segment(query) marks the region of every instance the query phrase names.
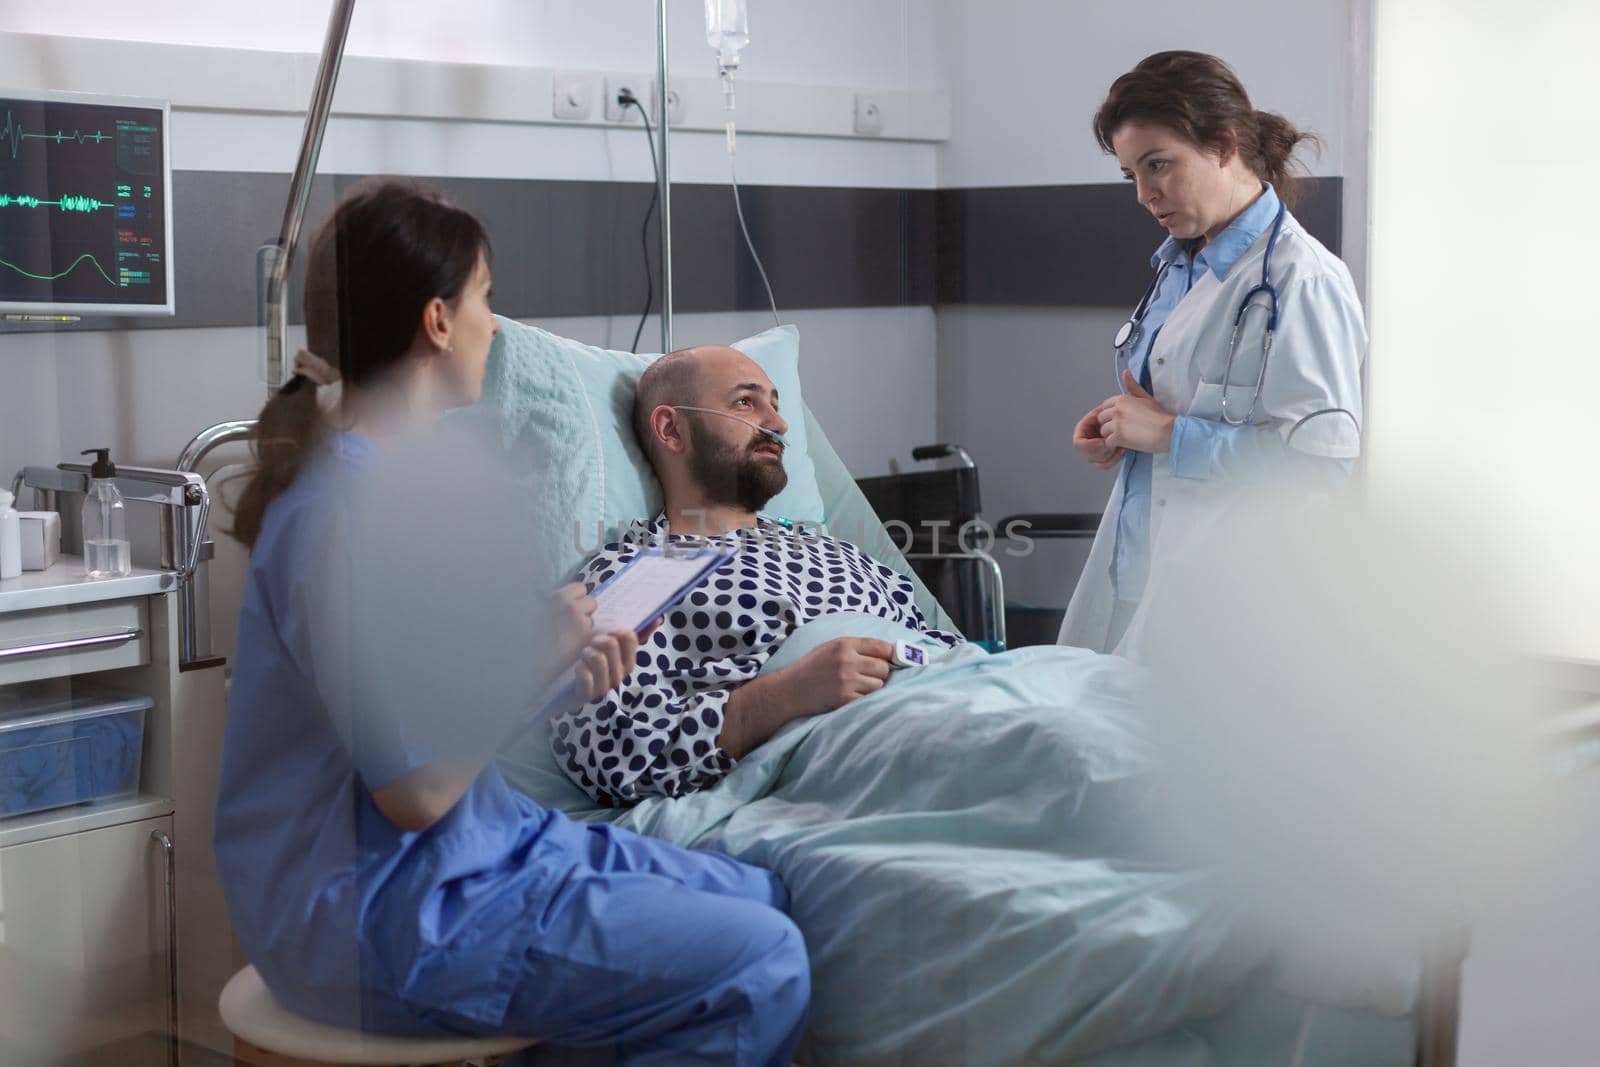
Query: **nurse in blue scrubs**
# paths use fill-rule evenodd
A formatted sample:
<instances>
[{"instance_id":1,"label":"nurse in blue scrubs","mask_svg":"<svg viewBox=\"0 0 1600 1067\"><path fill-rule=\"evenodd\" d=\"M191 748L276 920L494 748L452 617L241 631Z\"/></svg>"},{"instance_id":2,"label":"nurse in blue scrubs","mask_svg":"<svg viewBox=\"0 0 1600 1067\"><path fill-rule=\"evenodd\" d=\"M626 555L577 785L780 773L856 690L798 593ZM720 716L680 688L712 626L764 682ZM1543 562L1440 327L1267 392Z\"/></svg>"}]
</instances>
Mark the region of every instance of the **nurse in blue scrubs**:
<instances>
[{"instance_id":1,"label":"nurse in blue scrubs","mask_svg":"<svg viewBox=\"0 0 1600 1067\"><path fill-rule=\"evenodd\" d=\"M215 829L215 850L237 936L271 991L290 1011L330 1024L399 1034L519 1034L540 1039L529 1061L559 1063L788 1065L809 1003L808 964L800 933L784 913L788 896L774 875L715 853L689 851L604 826L579 825L508 787L469 728L442 730L363 706L362 634L348 610L362 604L349 577L368 547L351 506L397 439L478 398L493 334L487 236L473 216L410 184L388 181L359 188L341 202L310 248L306 299L309 348L336 359L343 379L340 406L329 418L318 411L313 383L298 375L265 406L257 428L256 465L236 510L235 533L252 551L239 632ZM632 634L591 635L592 602L579 586L559 590L544 617L552 640L529 643L526 659L500 667L525 671L530 696L574 661L580 698L589 699L616 686L635 658ZM435 719L467 723L476 691L467 689Z\"/></svg>"}]
</instances>

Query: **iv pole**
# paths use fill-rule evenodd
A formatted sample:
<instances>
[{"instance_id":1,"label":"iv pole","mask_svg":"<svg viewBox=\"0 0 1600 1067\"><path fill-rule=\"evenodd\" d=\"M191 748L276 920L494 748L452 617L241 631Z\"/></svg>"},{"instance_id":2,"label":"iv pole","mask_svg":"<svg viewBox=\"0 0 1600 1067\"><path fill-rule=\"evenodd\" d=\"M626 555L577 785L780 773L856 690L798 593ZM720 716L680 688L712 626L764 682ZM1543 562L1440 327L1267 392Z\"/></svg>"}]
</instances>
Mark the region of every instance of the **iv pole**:
<instances>
[{"instance_id":1,"label":"iv pole","mask_svg":"<svg viewBox=\"0 0 1600 1067\"><path fill-rule=\"evenodd\" d=\"M355 0L336 0L330 18L279 238L258 253L258 279L265 275L262 293L266 351L265 374L269 395L283 386L287 379L287 304L285 297L293 254L299 240L348 33ZM208 564L212 551L211 541L205 540L204 514L197 524L183 521L174 558L196 560L181 601L181 655L184 665L205 661L211 654L208 597ZM254 428L255 420L237 420L219 423L202 430L184 448L175 466L179 472L193 472L211 451L227 443L249 440Z\"/></svg>"},{"instance_id":2,"label":"iv pole","mask_svg":"<svg viewBox=\"0 0 1600 1067\"><path fill-rule=\"evenodd\" d=\"M668 38L666 0L656 0L657 12L658 75L657 80L657 127L660 132L660 172L658 176L660 213L659 221L660 233L662 297L660 315L662 352L673 351L673 292L669 147L670 136L668 118Z\"/></svg>"},{"instance_id":3,"label":"iv pole","mask_svg":"<svg viewBox=\"0 0 1600 1067\"><path fill-rule=\"evenodd\" d=\"M307 112L302 141L278 240L264 249L272 270L266 284L266 383L269 390L280 389L287 382L287 307L285 295L292 259L298 243L344 50L355 0L337 0L330 17L311 102Z\"/></svg>"}]
</instances>

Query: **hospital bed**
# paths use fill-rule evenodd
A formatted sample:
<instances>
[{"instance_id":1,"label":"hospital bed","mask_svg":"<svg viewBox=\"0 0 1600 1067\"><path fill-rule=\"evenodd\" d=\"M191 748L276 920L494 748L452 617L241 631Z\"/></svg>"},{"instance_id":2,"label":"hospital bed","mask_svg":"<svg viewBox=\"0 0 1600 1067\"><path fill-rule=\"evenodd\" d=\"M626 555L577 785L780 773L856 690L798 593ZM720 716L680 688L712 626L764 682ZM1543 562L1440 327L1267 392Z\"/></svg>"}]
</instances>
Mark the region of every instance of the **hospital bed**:
<instances>
[{"instance_id":1,"label":"hospital bed","mask_svg":"<svg viewBox=\"0 0 1600 1067\"><path fill-rule=\"evenodd\" d=\"M611 536L631 518L653 515L658 504L649 467L631 437L632 382L652 357L602 350L523 324L503 320L485 387L485 403L470 416L483 421L488 435L506 446L519 483L538 486L540 508L556 513L549 517L551 531L588 526L599 518ZM791 448L785 458L792 484L814 481L814 488L782 503L821 508L805 515L776 510L774 517L820 522L856 541L870 556L912 579L919 608L934 627L960 629L915 571L892 537L860 539L858 532L883 526L863 491L834 451L798 384L799 335L786 326L734 344L761 364L786 398L786 408L800 407L802 434L791 433ZM1430 1067L1453 1063L1457 985L1462 948L1458 939L1440 946L1427 962L1427 982L1405 1034L1416 1043L1415 1062ZM515 775L508 769L508 778L547 806L560 806L581 817L615 817L570 807L571 786L556 773ZM1372 1041L1359 1014L1346 1012L1318 1030L1344 1028L1330 1040ZM1286 1009L1281 998L1248 1003L1241 1013L1261 1012L1248 1026L1268 1025ZM1393 1043L1393 1020L1373 1015L1370 1026ZM1217 1038L1223 1050L1239 1035L1225 1032ZM1302 1062L1334 1064L1347 1061L1312 1057ZM568 574L581 557L576 551L565 563Z\"/></svg>"}]
</instances>

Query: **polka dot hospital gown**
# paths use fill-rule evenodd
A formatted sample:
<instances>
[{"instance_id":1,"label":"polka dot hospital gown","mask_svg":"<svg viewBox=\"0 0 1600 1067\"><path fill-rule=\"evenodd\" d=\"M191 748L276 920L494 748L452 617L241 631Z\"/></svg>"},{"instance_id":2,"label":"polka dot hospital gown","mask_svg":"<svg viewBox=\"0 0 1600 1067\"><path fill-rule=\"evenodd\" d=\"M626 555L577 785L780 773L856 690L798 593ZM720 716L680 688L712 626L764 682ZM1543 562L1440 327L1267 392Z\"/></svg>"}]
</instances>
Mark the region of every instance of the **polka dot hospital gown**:
<instances>
[{"instance_id":1,"label":"polka dot hospital gown","mask_svg":"<svg viewBox=\"0 0 1600 1067\"><path fill-rule=\"evenodd\" d=\"M635 669L619 687L587 705L553 718L551 741L557 761L577 784L600 803L625 806L648 796L678 796L714 785L736 762L717 745L730 689L753 678L795 628L822 615L850 611L872 614L922 632L952 647L962 642L959 636L930 629L915 605L912 582L846 542L811 532L794 534L764 520L759 527L709 539L670 534L663 517L630 525L620 543L605 546L582 570L579 577L591 590L615 574L644 547L700 541L737 552L665 616L659 629L639 649Z\"/></svg>"}]
</instances>

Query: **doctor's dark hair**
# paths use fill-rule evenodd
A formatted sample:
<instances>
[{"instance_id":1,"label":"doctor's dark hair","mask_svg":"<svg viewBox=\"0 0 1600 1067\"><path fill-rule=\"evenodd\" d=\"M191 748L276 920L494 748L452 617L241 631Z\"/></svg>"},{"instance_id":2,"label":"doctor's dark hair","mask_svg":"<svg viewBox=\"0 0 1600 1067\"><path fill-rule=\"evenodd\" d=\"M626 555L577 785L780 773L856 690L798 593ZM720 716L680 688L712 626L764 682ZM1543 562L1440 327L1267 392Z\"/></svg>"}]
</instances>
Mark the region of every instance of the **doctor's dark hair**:
<instances>
[{"instance_id":1,"label":"doctor's dark hair","mask_svg":"<svg viewBox=\"0 0 1600 1067\"><path fill-rule=\"evenodd\" d=\"M477 218L421 184L405 180L379 179L358 185L345 196L312 239L308 252L304 298L308 350L337 368L344 388L371 385L398 367L410 351L421 327L423 311L435 297L453 305L474 273L480 256L490 257L489 237ZM251 437L255 461L234 511L233 537L253 548L268 506L302 471L329 429L317 404L315 382L297 372L263 407Z\"/></svg>"},{"instance_id":2,"label":"doctor's dark hair","mask_svg":"<svg viewBox=\"0 0 1600 1067\"><path fill-rule=\"evenodd\" d=\"M1300 130L1281 115L1255 109L1239 77L1227 63L1212 55L1190 51L1166 51L1149 56L1114 82L1092 122L1096 140L1106 153L1113 154L1112 136L1127 123L1140 122L1166 127L1201 148L1220 149L1230 146L1232 133L1246 165L1263 180L1271 182L1281 199L1292 208L1298 198L1298 184L1291 170L1295 150L1302 142L1320 143L1315 135Z\"/></svg>"}]
</instances>

